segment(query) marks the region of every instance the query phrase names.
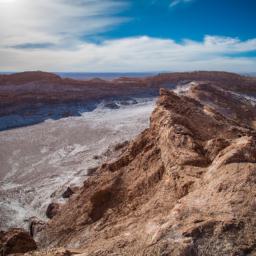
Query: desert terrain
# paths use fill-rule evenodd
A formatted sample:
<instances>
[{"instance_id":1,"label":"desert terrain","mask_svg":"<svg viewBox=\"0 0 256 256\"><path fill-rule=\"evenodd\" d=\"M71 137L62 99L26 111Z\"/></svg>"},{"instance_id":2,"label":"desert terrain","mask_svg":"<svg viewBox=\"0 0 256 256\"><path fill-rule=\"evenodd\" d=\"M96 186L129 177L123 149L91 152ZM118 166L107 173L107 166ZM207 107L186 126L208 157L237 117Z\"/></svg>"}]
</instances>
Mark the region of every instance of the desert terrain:
<instances>
[{"instance_id":1,"label":"desert terrain","mask_svg":"<svg viewBox=\"0 0 256 256\"><path fill-rule=\"evenodd\" d=\"M136 104L123 106L118 109L112 109L99 105L94 111L81 113L81 116L73 117L67 117L62 119L56 120L49 119L42 123L18 128L0 132L0 159L1 163L0 184L0 223L1 229L13 227L19 227L28 228L28 222L29 218L36 216L42 219L46 218L45 212L50 202L57 201L64 201L61 195L66 190L68 186L81 185L86 178L88 169L98 167L106 157L103 155L111 151L116 144L124 142L131 139L143 130L149 126L149 116L153 109L154 103L154 99L145 99Z\"/></svg>"},{"instance_id":2,"label":"desert terrain","mask_svg":"<svg viewBox=\"0 0 256 256\"><path fill-rule=\"evenodd\" d=\"M0 140L1 144L1 230L1 243L8 252L25 252L39 248L35 255L71 255L80 254L84 256L115 255L172 255L176 256L207 255L254 255L256 251L255 181L256 169L256 78L223 72L168 73L146 78L123 78L107 81L96 80L82 81L63 79L55 75L35 72L1 77L0 95L2 99ZM62 196L68 191L73 191L67 196Z\"/></svg>"}]
</instances>

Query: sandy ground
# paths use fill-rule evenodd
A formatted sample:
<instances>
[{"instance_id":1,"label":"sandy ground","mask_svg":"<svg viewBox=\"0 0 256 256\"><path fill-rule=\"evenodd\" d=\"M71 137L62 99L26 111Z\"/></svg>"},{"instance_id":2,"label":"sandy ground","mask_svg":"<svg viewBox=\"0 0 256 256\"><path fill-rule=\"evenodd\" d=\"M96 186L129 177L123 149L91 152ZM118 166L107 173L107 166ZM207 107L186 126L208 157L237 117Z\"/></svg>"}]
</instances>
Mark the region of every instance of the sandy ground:
<instances>
[{"instance_id":1,"label":"sandy ground","mask_svg":"<svg viewBox=\"0 0 256 256\"><path fill-rule=\"evenodd\" d=\"M94 156L103 154L110 147L120 142L131 139L149 125L149 117L154 107L154 102L153 100L132 105L126 106L116 110L107 109L100 106L92 112L85 113L80 117L70 117L58 120L48 120L43 123L31 126L4 131L0 132L0 229L5 229L11 227L27 227L27 219L33 216L37 216L44 219L46 209L49 203L56 200L61 201L61 193L71 184L81 184L86 178L88 168L98 166L102 160L93 158Z\"/></svg>"}]
</instances>

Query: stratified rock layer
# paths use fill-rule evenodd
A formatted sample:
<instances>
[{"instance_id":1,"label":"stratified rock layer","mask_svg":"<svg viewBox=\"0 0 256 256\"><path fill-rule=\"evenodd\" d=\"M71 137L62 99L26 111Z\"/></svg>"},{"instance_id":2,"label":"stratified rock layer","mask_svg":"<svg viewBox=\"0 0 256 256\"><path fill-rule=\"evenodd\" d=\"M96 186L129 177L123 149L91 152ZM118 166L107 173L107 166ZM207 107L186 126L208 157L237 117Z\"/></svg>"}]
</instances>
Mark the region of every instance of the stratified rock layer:
<instances>
[{"instance_id":1,"label":"stratified rock layer","mask_svg":"<svg viewBox=\"0 0 256 256\"><path fill-rule=\"evenodd\" d=\"M253 255L256 251L256 156L255 107L250 101L236 95L234 91L244 93L249 88L231 87L227 90L224 86L206 82L194 83L190 90L182 96L167 90L161 90L157 106L152 114L150 127L131 142L121 156L111 162L105 163L86 181L78 193L72 196L69 201L53 219L49 221L47 227L40 235L40 243L42 247L53 246L65 246L69 248L82 248L85 255L225 255Z\"/></svg>"},{"instance_id":2,"label":"stratified rock layer","mask_svg":"<svg viewBox=\"0 0 256 256\"><path fill-rule=\"evenodd\" d=\"M228 89L231 87L234 91L239 92L243 91L248 93L255 92L255 88L256 78L242 76L235 74L224 72L204 72L168 73L146 78L121 78L111 81L107 81L100 79L94 79L85 81L81 81L72 79L64 79L54 74L36 71L37 72L28 72L6 75L0 75L0 117L12 114L20 114L31 115L31 109L35 109L43 105L55 104L56 107L58 104L77 103L82 103L91 104L96 101L118 98L125 98L134 96L139 97L143 97L158 96L158 92L160 88L174 88L178 82L184 83L192 81L209 81L213 82L222 88ZM108 104L110 108L116 108L117 106ZM69 113L64 113L63 116L71 115Z\"/></svg>"}]
</instances>

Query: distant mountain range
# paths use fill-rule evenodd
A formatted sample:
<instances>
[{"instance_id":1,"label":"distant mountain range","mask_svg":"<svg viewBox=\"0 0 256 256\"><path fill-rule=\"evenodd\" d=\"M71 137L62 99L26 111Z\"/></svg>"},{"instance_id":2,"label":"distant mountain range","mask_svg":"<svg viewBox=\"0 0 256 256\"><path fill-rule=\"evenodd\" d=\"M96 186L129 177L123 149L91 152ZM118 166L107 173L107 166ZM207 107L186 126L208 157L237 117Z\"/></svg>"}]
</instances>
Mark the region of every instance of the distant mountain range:
<instances>
[{"instance_id":1,"label":"distant mountain range","mask_svg":"<svg viewBox=\"0 0 256 256\"><path fill-rule=\"evenodd\" d=\"M132 77L137 78L153 76L157 74L157 72L153 73L147 72L124 72L120 73L118 72L108 73L104 73L98 72L100 73L94 72L57 72L56 74L62 77L63 78L70 78L75 79L86 80L90 79L99 78L103 79L108 80L116 79L120 77Z\"/></svg>"}]
</instances>

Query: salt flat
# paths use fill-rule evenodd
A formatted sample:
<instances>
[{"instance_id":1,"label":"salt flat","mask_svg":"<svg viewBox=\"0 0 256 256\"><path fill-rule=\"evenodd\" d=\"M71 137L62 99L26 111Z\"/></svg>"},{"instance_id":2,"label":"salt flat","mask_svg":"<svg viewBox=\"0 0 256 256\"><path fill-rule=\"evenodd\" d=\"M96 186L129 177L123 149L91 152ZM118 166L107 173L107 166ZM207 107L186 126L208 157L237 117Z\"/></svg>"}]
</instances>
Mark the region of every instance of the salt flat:
<instances>
[{"instance_id":1,"label":"salt flat","mask_svg":"<svg viewBox=\"0 0 256 256\"><path fill-rule=\"evenodd\" d=\"M126 140L130 140L149 125L149 117L154 107L154 101L152 100L141 101L137 104L124 106L118 109L110 109L100 106L91 112L85 112L79 117L69 117L57 120L47 120L42 123L34 125L0 132L0 161L1 165L0 174L0 229L5 229L11 227L28 227L27 219L33 216L37 216L44 219L46 209L49 203L53 201L63 201L61 195L68 185L77 184L81 184L86 178L88 168L97 166L102 162L103 158L94 156L101 156L108 148Z\"/></svg>"}]
</instances>

